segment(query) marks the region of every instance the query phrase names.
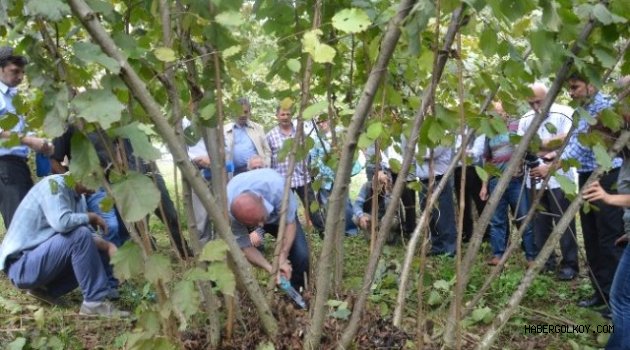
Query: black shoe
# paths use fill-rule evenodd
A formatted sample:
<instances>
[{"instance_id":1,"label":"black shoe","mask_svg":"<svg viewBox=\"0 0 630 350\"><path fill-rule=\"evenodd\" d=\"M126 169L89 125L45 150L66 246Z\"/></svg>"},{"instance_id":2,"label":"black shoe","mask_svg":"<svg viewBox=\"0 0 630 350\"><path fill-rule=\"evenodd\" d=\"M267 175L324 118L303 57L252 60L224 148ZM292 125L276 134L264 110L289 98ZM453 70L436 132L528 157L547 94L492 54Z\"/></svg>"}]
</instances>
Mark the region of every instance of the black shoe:
<instances>
[{"instance_id":1,"label":"black shoe","mask_svg":"<svg viewBox=\"0 0 630 350\"><path fill-rule=\"evenodd\" d=\"M577 272L570 268L567 267L560 269L556 275L557 279L563 281L569 281L575 279L577 276Z\"/></svg>"},{"instance_id":2,"label":"black shoe","mask_svg":"<svg viewBox=\"0 0 630 350\"><path fill-rule=\"evenodd\" d=\"M597 295L589 299L582 300L578 302L578 306L581 307L588 308L593 307L600 306L605 304L604 300L601 296Z\"/></svg>"},{"instance_id":3,"label":"black shoe","mask_svg":"<svg viewBox=\"0 0 630 350\"><path fill-rule=\"evenodd\" d=\"M606 319L611 320L612 320L612 313L610 309L608 308L603 309L605 310L600 311L601 316Z\"/></svg>"}]
</instances>

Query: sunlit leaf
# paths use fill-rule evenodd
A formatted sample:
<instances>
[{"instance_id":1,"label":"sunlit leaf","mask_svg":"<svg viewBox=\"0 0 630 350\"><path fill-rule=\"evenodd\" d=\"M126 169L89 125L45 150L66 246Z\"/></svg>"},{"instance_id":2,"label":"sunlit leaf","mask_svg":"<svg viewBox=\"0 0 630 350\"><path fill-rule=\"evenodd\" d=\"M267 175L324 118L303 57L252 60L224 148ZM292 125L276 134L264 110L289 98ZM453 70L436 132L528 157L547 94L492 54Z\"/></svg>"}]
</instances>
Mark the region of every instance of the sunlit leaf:
<instances>
[{"instance_id":1,"label":"sunlit leaf","mask_svg":"<svg viewBox=\"0 0 630 350\"><path fill-rule=\"evenodd\" d=\"M87 90L74 98L71 103L72 106L75 110L77 115L83 118L89 122L99 123L104 129L110 128L111 124L120 120L122 111L125 107L112 92L108 90Z\"/></svg>"},{"instance_id":2,"label":"sunlit leaf","mask_svg":"<svg viewBox=\"0 0 630 350\"><path fill-rule=\"evenodd\" d=\"M172 277L172 271L169 258L163 255L159 254L151 254L147 259L145 266L145 277L150 283L157 284L160 280L163 282L169 282Z\"/></svg>"},{"instance_id":3,"label":"sunlit leaf","mask_svg":"<svg viewBox=\"0 0 630 350\"><path fill-rule=\"evenodd\" d=\"M328 106L328 101L324 100L319 102L318 102L306 107L303 113L303 119L307 120L317 116L323 113L327 110Z\"/></svg>"},{"instance_id":4,"label":"sunlit leaf","mask_svg":"<svg viewBox=\"0 0 630 350\"><path fill-rule=\"evenodd\" d=\"M228 11L218 14L215 18L216 22L229 29L240 26L244 21L240 12L236 11Z\"/></svg>"},{"instance_id":5,"label":"sunlit leaf","mask_svg":"<svg viewBox=\"0 0 630 350\"><path fill-rule=\"evenodd\" d=\"M296 73L299 73L301 68L301 64L299 60L295 59L291 59L287 60L287 67L292 71Z\"/></svg>"},{"instance_id":6,"label":"sunlit leaf","mask_svg":"<svg viewBox=\"0 0 630 350\"><path fill-rule=\"evenodd\" d=\"M6 345L6 350L21 350L25 347L26 343L27 342L25 338L21 337L17 337L16 339Z\"/></svg>"},{"instance_id":7,"label":"sunlit leaf","mask_svg":"<svg viewBox=\"0 0 630 350\"><path fill-rule=\"evenodd\" d=\"M331 63L336 53L334 49L330 46L326 44L321 43L319 37L322 33L322 31L318 29L314 29L305 33L302 40L303 51L308 53L312 56L314 61L320 63Z\"/></svg>"},{"instance_id":8,"label":"sunlit leaf","mask_svg":"<svg viewBox=\"0 0 630 350\"><path fill-rule=\"evenodd\" d=\"M343 32L348 33L358 33L363 31L368 28L372 24L370 19L364 10L355 8L341 10L332 17L332 23L335 28Z\"/></svg>"},{"instance_id":9,"label":"sunlit leaf","mask_svg":"<svg viewBox=\"0 0 630 350\"><path fill-rule=\"evenodd\" d=\"M379 137L383 131L383 124L380 122L376 122L371 124L368 128L366 133L369 138L373 140Z\"/></svg>"},{"instance_id":10,"label":"sunlit leaf","mask_svg":"<svg viewBox=\"0 0 630 350\"><path fill-rule=\"evenodd\" d=\"M215 239L217 240L212 240L207 243L204 247L199 257L199 260L212 262L217 261L221 261L225 259L226 253L229 249L228 245L224 241L220 239Z\"/></svg>"},{"instance_id":11,"label":"sunlit leaf","mask_svg":"<svg viewBox=\"0 0 630 350\"><path fill-rule=\"evenodd\" d=\"M187 316L190 316L196 313L198 309L200 300L199 299L199 295L195 286L195 282L183 280L179 282L174 286L171 297L171 301L174 307Z\"/></svg>"},{"instance_id":12,"label":"sunlit leaf","mask_svg":"<svg viewBox=\"0 0 630 350\"><path fill-rule=\"evenodd\" d=\"M176 60L177 60L174 50L171 49L166 47L159 47L154 50L154 54L158 60L165 62L172 62Z\"/></svg>"},{"instance_id":13,"label":"sunlit leaf","mask_svg":"<svg viewBox=\"0 0 630 350\"><path fill-rule=\"evenodd\" d=\"M139 247L134 243L132 241L128 240L119 248L110 261L114 267L114 271L115 277L121 280L127 280L139 275L142 274L144 263L142 258L142 254Z\"/></svg>"},{"instance_id":14,"label":"sunlit leaf","mask_svg":"<svg viewBox=\"0 0 630 350\"><path fill-rule=\"evenodd\" d=\"M208 272L211 279L217 286L223 294L233 296L234 294L236 283L235 277L233 273L225 262L212 262L208 267Z\"/></svg>"},{"instance_id":15,"label":"sunlit leaf","mask_svg":"<svg viewBox=\"0 0 630 350\"><path fill-rule=\"evenodd\" d=\"M26 8L31 15L35 16L39 16L43 17L52 21L59 21L66 16L70 14L70 7L65 3L59 0L48 0L44 1L40 0L27 0L26 4Z\"/></svg>"}]
</instances>

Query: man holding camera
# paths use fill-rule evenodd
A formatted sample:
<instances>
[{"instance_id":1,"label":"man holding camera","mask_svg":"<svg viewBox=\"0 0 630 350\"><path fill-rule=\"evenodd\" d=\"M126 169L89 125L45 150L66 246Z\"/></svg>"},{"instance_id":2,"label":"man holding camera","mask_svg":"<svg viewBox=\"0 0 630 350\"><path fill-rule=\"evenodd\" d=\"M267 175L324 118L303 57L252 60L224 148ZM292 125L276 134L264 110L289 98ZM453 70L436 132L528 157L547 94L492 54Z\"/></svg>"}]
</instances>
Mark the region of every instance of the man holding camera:
<instances>
[{"instance_id":1,"label":"man holding camera","mask_svg":"<svg viewBox=\"0 0 630 350\"><path fill-rule=\"evenodd\" d=\"M540 205L544 210L537 212L534 223L534 237L537 250L541 250L557 223L570 204L565 192L561 188L557 177L562 176L572 183L575 182L576 174L574 168L570 168L566 171L560 169L556 172L556 176L551 177L541 197ZM532 169L538 167L547 157L548 153L552 152L559 148L570 130L574 111L571 107L554 103L550 108L546 117L536 133L541 142L539 150L531 155L533 159L525 163ZM573 219L560 240L560 246L562 257L559 268L556 274L557 278L564 281L572 280L577 276L579 271L575 221ZM531 85L532 97L527 100L532 109L520 118L517 135L524 135L529 128L536 114L540 112L540 108L548 90L545 85L537 83ZM553 252L545 266L545 270L553 272L556 268L556 257ZM537 181L527 178L526 183L528 189L534 188L539 191L542 185L541 181Z\"/></svg>"}]
</instances>

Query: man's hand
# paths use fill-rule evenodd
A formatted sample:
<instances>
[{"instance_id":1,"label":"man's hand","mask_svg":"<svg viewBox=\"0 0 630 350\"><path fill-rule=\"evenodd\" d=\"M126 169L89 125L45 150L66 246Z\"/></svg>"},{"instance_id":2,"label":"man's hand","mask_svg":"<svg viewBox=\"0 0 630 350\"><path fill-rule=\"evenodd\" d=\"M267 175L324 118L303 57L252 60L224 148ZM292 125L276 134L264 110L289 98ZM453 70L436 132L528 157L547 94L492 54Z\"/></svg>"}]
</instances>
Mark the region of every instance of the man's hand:
<instances>
[{"instance_id":1,"label":"man's hand","mask_svg":"<svg viewBox=\"0 0 630 350\"><path fill-rule=\"evenodd\" d=\"M366 214L364 214L360 216L358 222L360 228L364 230L367 230L369 227L371 220L371 219L370 215Z\"/></svg>"},{"instance_id":2,"label":"man's hand","mask_svg":"<svg viewBox=\"0 0 630 350\"><path fill-rule=\"evenodd\" d=\"M599 181L594 181L596 182L591 183L584 189L582 193L585 200L592 202L599 200L603 201L605 203L609 204L609 200L610 194L605 191L600 185Z\"/></svg>"},{"instance_id":3,"label":"man's hand","mask_svg":"<svg viewBox=\"0 0 630 350\"><path fill-rule=\"evenodd\" d=\"M98 250L106 252L111 259L116 252L118 248L112 243L105 240L99 236L93 235L93 239L95 243Z\"/></svg>"},{"instance_id":4,"label":"man's hand","mask_svg":"<svg viewBox=\"0 0 630 350\"><path fill-rule=\"evenodd\" d=\"M543 163L538 166L537 167L530 170L530 178L531 178L536 180L544 178L549 174L550 170L550 165L546 164Z\"/></svg>"},{"instance_id":5,"label":"man's hand","mask_svg":"<svg viewBox=\"0 0 630 350\"><path fill-rule=\"evenodd\" d=\"M481 200L483 201L487 201L489 197L488 191L487 189L487 185L483 184L485 185L482 185L479 195Z\"/></svg>"},{"instance_id":6,"label":"man's hand","mask_svg":"<svg viewBox=\"0 0 630 350\"><path fill-rule=\"evenodd\" d=\"M54 147L52 143L48 140L43 138L31 136L25 136L21 138L21 143L27 146L37 152L43 154L47 156L51 156L54 152Z\"/></svg>"},{"instance_id":7,"label":"man's hand","mask_svg":"<svg viewBox=\"0 0 630 350\"><path fill-rule=\"evenodd\" d=\"M630 241L630 233L627 233L618 238L615 242L615 245L618 246L623 246L627 245Z\"/></svg>"},{"instance_id":8,"label":"man's hand","mask_svg":"<svg viewBox=\"0 0 630 350\"><path fill-rule=\"evenodd\" d=\"M108 227L105 221L97 214L89 211L88 216L89 220L89 224L96 229L101 228L103 234L107 234L108 230Z\"/></svg>"},{"instance_id":9,"label":"man's hand","mask_svg":"<svg viewBox=\"0 0 630 350\"><path fill-rule=\"evenodd\" d=\"M195 165L202 168L209 168L210 166L210 160L209 156L199 156L201 157L197 157L192 160Z\"/></svg>"},{"instance_id":10,"label":"man's hand","mask_svg":"<svg viewBox=\"0 0 630 350\"><path fill-rule=\"evenodd\" d=\"M279 263L279 273L283 275L287 280L290 280L291 278L292 271L292 267L289 261L285 260ZM277 283L279 283L279 277L278 275Z\"/></svg>"},{"instance_id":11,"label":"man's hand","mask_svg":"<svg viewBox=\"0 0 630 350\"><path fill-rule=\"evenodd\" d=\"M251 244L255 247L258 247L262 245L263 241L263 237L258 231L254 230L255 231L250 232L249 236Z\"/></svg>"}]
</instances>

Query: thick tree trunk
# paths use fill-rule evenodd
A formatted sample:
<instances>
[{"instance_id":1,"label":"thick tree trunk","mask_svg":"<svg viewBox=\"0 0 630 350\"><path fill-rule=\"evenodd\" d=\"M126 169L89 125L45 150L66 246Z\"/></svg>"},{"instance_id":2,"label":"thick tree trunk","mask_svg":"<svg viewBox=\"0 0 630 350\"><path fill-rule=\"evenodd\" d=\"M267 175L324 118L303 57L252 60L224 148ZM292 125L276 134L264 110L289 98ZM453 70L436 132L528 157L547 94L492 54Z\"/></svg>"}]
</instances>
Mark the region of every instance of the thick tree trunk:
<instances>
[{"instance_id":1,"label":"thick tree trunk","mask_svg":"<svg viewBox=\"0 0 630 350\"><path fill-rule=\"evenodd\" d=\"M352 120L347 130L340 160L335 178L334 185L329 201L326 222L326 232L333 233L336 227L336 215L344 211L348 193L348 188L354 153L356 149L358 137L370 112L373 100L381 80L387 69L387 65L392 55L401 33L400 27L416 0L403 0L398 7L397 13L390 22L382 41L377 63L372 70L364 88L359 102L356 107ZM311 309L313 313L311 320L311 326L307 332L304 345L308 349L319 349L324 320L328 312L326 305L330 289L330 282L333 256L333 246L336 240L334 234L329 234L325 236L319 261L320 263L316 278L317 290Z\"/></svg>"},{"instance_id":2,"label":"thick tree trunk","mask_svg":"<svg viewBox=\"0 0 630 350\"><path fill-rule=\"evenodd\" d=\"M403 189L406 184L405 176L399 176L396 181L392 193L391 204L387 209L381 225L375 246L368 262L361 291L355 305L351 319L343 334L339 344L339 348L346 348L350 343L355 334L358 329L360 318L368 298L381 251L390 226L398 206L393 203L398 203ZM448 53L453 42L455 35L461 26L465 9L465 5L461 5L458 9L454 11L444 41L443 50L441 50L434 69L433 74L432 82L423 95L421 107L415 115L412 131L406 146L403 152L404 157L400 173L402 175L408 173L415 154L415 146L419 135L419 131L425 115L432 102L436 87L441 77L443 70L448 58ZM374 69L381 69L377 63ZM443 178L447 178L446 174Z\"/></svg>"},{"instance_id":3,"label":"thick tree trunk","mask_svg":"<svg viewBox=\"0 0 630 350\"><path fill-rule=\"evenodd\" d=\"M158 132L167 144L175 162L182 172L183 177L190 183L192 188L199 197L205 208L212 217L216 224L220 235L226 242L229 248L229 252L237 267L236 272L237 277L245 287L257 310L265 332L272 337L277 333L277 324L252 273L251 268L231 231L229 224L222 214L222 210L193 165L188 159L187 154L179 143L176 135L164 117L159 106L150 94L144 83L123 56L107 32L98 20L97 14L92 11L83 0L69 0L69 4L74 14L82 23L96 43L100 46L104 53L116 60L122 66L120 75L136 98L145 110L155 125Z\"/></svg>"}]
</instances>

